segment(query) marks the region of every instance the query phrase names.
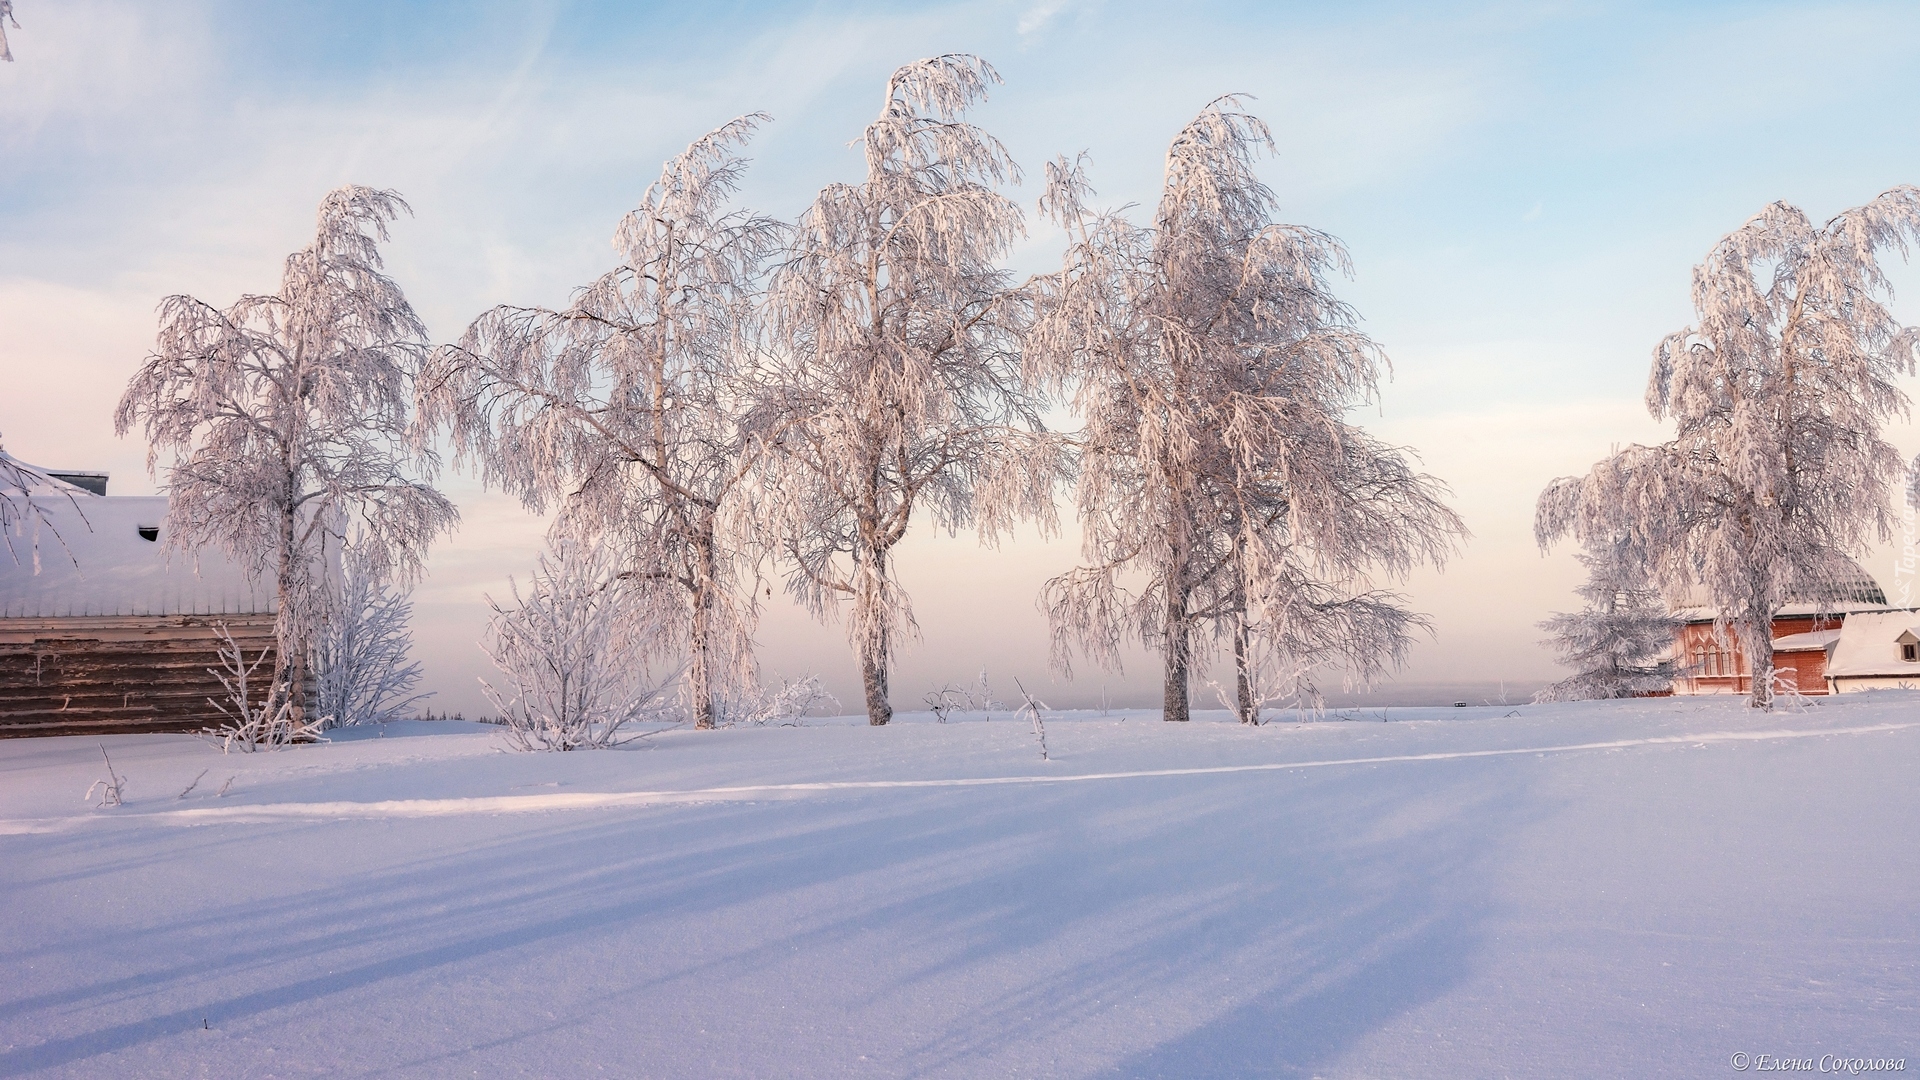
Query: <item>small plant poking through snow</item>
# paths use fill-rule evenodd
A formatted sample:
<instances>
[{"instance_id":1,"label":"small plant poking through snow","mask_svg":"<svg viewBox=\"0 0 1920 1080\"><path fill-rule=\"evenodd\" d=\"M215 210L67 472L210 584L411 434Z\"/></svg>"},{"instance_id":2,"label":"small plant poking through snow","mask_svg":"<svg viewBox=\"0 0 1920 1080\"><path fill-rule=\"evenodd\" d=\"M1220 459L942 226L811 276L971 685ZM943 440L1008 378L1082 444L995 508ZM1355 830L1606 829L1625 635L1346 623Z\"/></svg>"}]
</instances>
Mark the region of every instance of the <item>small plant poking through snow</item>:
<instances>
[{"instance_id":1,"label":"small plant poking through snow","mask_svg":"<svg viewBox=\"0 0 1920 1080\"><path fill-rule=\"evenodd\" d=\"M620 743L619 732L628 723L663 718L671 708L671 686L679 676L653 680L644 659L652 638L663 630L657 610L632 604L613 549L561 535L552 539L532 576L526 596L513 584L515 607L503 608L488 598L493 611L486 650L504 677L499 689L482 678L481 688L502 718L508 740L516 749L561 751L610 748Z\"/></svg>"},{"instance_id":2,"label":"small plant poking through snow","mask_svg":"<svg viewBox=\"0 0 1920 1080\"><path fill-rule=\"evenodd\" d=\"M982 669L974 684L963 688L949 684L937 690L928 692L923 699L939 723L946 723L949 715L954 712L982 711L990 721L992 709L1003 706L992 698L986 672Z\"/></svg>"},{"instance_id":3,"label":"small plant poking through snow","mask_svg":"<svg viewBox=\"0 0 1920 1080\"><path fill-rule=\"evenodd\" d=\"M1017 716L1025 716L1029 718L1038 743L1042 760L1050 760L1046 739L1042 711L1048 707L1025 690L1023 685L1016 679L1016 686L1019 690L1024 702L1018 711Z\"/></svg>"},{"instance_id":4,"label":"small plant poking through snow","mask_svg":"<svg viewBox=\"0 0 1920 1080\"><path fill-rule=\"evenodd\" d=\"M118 776L105 749L103 744L100 749L108 772L108 779L96 781L87 791L83 800L91 803L97 790L101 795L100 807L118 807L124 804L126 781Z\"/></svg>"}]
</instances>

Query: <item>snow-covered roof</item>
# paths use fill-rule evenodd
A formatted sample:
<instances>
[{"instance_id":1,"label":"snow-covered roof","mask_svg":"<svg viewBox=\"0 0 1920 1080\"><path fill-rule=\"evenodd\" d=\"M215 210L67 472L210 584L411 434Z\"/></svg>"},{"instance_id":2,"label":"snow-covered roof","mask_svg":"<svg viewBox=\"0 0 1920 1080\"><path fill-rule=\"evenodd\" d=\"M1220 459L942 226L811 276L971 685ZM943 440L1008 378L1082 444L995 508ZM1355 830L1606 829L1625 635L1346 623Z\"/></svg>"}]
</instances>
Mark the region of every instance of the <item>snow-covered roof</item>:
<instances>
[{"instance_id":1,"label":"snow-covered roof","mask_svg":"<svg viewBox=\"0 0 1920 1080\"><path fill-rule=\"evenodd\" d=\"M12 546L17 559L0 546L0 618L271 613L275 607L272 584L250 580L244 569L215 548L191 554L168 550L158 532L168 511L165 496L103 497L62 486L60 493L31 496L31 505L43 513L18 516Z\"/></svg>"},{"instance_id":2,"label":"snow-covered roof","mask_svg":"<svg viewBox=\"0 0 1920 1080\"><path fill-rule=\"evenodd\" d=\"M1799 588L1790 592L1788 601L1775 617L1795 617L1885 610L1888 604L1884 591L1874 578L1856 562L1849 560L1853 573L1830 589ZM1691 622L1710 620L1717 614L1709 590L1702 586L1695 586L1671 604L1676 617Z\"/></svg>"},{"instance_id":3,"label":"snow-covered roof","mask_svg":"<svg viewBox=\"0 0 1920 1080\"><path fill-rule=\"evenodd\" d=\"M1841 630L1837 628L1782 636L1773 640L1773 648L1776 653L1786 652L1826 650L1838 640L1841 635Z\"/></svg>"},{"instance_id":4,"label":"snow-covered roof","mask_svg":"<svg viewBox=\"0 0 1920 1080\"><path fill-rule=\"evenodd\" d=\"M1844 621L1839 639L1827 667L1827 676L1835 677L1883 676L1920 678L1920 662L1903 660L1900 638L1905 634L1920 636L1920 610L1898 610L1849 614Z\"/></svg>"},{"instance_id":5,"label":"snow-covered roof","mask_svg":"<svg viewBox=\"0 0 1920 1080\"><path fill-rule=\"evenodd\" d=\"M0 495L18 496L22 494L89 499L101 497L86 489L59 479L47 469L24 462L0 450ZM105 474L97 474L104 479Z\"/></svg>"}]
</instances>

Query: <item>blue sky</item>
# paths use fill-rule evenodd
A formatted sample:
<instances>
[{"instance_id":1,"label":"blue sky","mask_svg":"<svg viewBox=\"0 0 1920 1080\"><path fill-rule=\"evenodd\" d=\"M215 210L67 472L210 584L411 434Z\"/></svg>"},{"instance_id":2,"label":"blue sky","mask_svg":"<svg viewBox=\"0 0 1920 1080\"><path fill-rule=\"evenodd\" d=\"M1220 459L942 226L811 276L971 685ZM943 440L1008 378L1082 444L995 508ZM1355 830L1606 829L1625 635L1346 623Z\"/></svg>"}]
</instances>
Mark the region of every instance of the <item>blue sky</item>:
<instances>
[{"instance_id":1,"label":"blue sky","mask_svg":"<svg viewBox=\"0 0 1920 1080\"><path fill-rule=\"evenodd\" d=\"M1278 152L1261 167L1290 220L1336 233L1351 247L1357 275L1343 290L1394 358L1396 374L1369 426L1416 449L1454 491L1476 537L1444 574L1419 573L1408 590L1437 626L1403 677L1407 682L1541 680L1556 674L1532 624L1574 601L1578 570L1567 551L1541 559L1529 536L1532 497L1551 476L1580 471L1615 444L1662 437L1640 404L1651 346L1689 320L1688 273L1715 239L1776 198L1824 217L1920 175L1920 7L1908 4L1142 4L1060 1L937 4L280 4L18 0L13 64L0 66L0 433L14 454L56 466L111 468L117 493L149 492L141 446L111 436L111 406L151 341L154 303L175 291L217 302L275 286L279 259L305 242L319 195L344 181L398 188L418 214L397 228L389 265L441 340L494 302L554 303L607 266L612 226L672 152L740 112L769 111L741 202L791 217L822 184L858 176L857 138L895 65L947 50L982 54L1007 80L974 118L1005 141L1031 177L1051 155L1087 150L1103 202L1152 204L1167 138L1214 95L1239 91L1274 128ZM963 539L919 538L904 561L926 639L902 664L901 696L981 668L1044 681L1045 627L1031 600L1041 580L1073 563L1075 542L1024 536L996 553ZM468 519L420 591L422 652L445 703L472 709L480 596L526 568L541 527L514 505L457 476L448 480ZM841 635L776 607L761 637L770 670L820 671L855 699ZM1012 260L1023 271L1050 266L1058 239L1037 223ZM1135 661L1110 693L1151 695L1153 665ZM1096 677L1055 691L1056 705L1099 690ZM1890 586L1891 556L1878 551L1863 561ZM1910 454L1920 433L1904 424L1890 434ZM1904 293L1895 310L1920 323L1920 306Z\"/></svg>"}]
</instances>

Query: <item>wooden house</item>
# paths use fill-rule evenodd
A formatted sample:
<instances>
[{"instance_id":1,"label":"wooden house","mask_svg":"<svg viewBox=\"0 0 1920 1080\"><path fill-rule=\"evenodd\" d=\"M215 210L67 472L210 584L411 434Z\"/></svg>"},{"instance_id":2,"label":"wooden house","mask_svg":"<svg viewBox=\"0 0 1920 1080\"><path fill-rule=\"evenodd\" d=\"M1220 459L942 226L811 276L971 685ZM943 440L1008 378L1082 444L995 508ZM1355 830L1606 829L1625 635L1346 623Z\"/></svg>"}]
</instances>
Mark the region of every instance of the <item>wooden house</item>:
<instances>
[{"instance_id":1,"label":"wooden house","mask_svg":"<svg viewBox=\"0 0 1920 1080\"><path fill-rule=\"evenodd\" d=\"M39 484L27 494L12 496L33 512L17 518L12 555L0 546L0 736L199 730L224 721L209 700L226 696L215 676L224 629L252 660L273 647L273 592L216 551L190 555L166 549L161 532L168 506L165 497L108 497L102 474L71 474L98 482L81 487L38 469ZM271 671L270 656L260 670Z\"/></svg>"}]
</instances>

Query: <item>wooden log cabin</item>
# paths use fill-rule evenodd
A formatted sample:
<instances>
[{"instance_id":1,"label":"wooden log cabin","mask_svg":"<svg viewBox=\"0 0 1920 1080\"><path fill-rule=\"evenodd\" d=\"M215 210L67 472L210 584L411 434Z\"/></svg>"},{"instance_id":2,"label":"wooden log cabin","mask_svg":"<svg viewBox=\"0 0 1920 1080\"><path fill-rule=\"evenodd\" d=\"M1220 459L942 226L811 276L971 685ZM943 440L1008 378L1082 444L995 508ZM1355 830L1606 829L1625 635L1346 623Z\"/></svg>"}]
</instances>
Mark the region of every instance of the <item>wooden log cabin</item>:
<instances>
[{"instance_id":1,"label":"wooden log cabin","mask_svg":"<svg viewBox=\"0 0 1920 1080\"><path fill-rule=\"evenodd\" d=\"M1888 611L1888 604L1882 588L1865 570L1855 565L1855 575L1823 599L1801 597L1790 600L1775 617L1772 630L1777 687L1812 697L1833 692L1827 669L1848 619L1855 615ZM1729 630L1724 636L1714 630L1715 611L1702 592L1694 595L1675 612L1684 621L1676 637L1675 655L1686 673L1674 682L1673 694L1750 694L1753 675L1746 657Z\"/></svg>"},{"instance_id":2,"label":"wooden log cabin","mask_svg":"<svg viewBox=\"0 0 1920 1080\"><path fill-rule=\"evenodd\" d=\"M271 591L216 551L187 554L167 549L160 534L168 503L164 497L107 497L101 474L70 474L93 481L83 488L56 472L38 470L41 481L29 494L15 496L30 513L16 516L12 554L0 546L0 737L201 730L225 721L209 701L226 697L216 675L223 628L252 660L273 647L274 606Z\"/></svg>"}]
</instances>

